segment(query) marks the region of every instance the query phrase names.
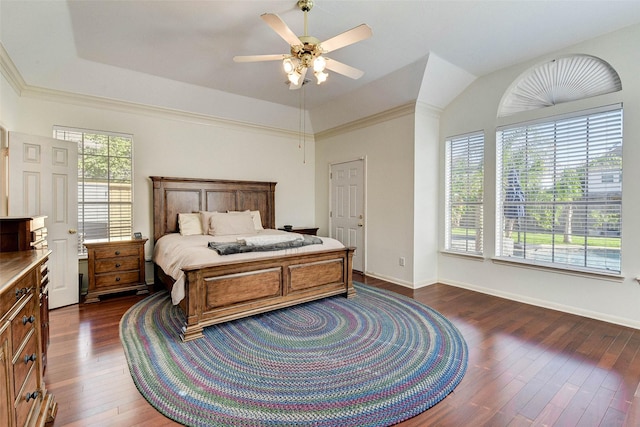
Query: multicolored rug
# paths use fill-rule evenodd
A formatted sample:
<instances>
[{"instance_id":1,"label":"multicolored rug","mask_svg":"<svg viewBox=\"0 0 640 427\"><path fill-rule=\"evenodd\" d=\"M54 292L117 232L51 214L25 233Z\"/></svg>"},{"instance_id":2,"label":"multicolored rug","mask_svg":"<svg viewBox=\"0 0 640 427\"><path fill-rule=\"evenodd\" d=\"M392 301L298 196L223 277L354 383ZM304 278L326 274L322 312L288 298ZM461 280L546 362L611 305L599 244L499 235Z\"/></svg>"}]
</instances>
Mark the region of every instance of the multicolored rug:
<instances>
[{"instance_id":1,"label":"multicolored rug","mask_svg":"<svg viewBox=\"0 0 640 427\"><path fill-rule=\"evenodd\" d=\"M426 410L447 396L461 380L467 368L467 346L459 331L443 316L427 306L394 293L355 283L357 295L353 300L338 296L205 328L204 338L184 343L179 338L182 316L165 292L153 294L130 309L121 320L120 335L133 379L141 394L164 415L184 425L197 426L388 426L412 417Z\"/></svg>"}]
</instances>

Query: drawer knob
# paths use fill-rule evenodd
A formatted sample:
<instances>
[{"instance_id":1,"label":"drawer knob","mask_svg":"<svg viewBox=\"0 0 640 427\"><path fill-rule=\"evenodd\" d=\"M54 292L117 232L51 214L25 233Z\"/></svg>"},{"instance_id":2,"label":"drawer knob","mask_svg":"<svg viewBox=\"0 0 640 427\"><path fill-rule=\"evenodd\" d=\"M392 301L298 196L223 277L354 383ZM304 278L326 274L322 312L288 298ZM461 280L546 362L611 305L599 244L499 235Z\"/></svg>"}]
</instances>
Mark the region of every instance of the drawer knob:
<instances>
[{"instance_id":1,"label":"drawer knob","mask_svg":"<svg viewBox=\"0 0 640 427\"><path fill-rule=\"evenodd\" d=\"M32 315L28 317L27 316L23 316L22 323L23 321L23 325L25 325L28 323L34 323L35 321L35 316Z\"/></svg>"},{"instance_id":2,"label":"drawer knob","mask_svg":"<svg viewBox=\"0 0 640 427\"><path fill-rule=\"evenodd\" d=\"M24 363L27 364L31 361L35 361L37 357L36 353L34 353L30 355L25 355L24 358Z\"/></svg>"},{"instance_id":3,"label":"drawer knob","mask_svg":"<svg viewBox=\"0 0 640 427\"><path fill-rule=\"evenodd\" d=\"M27 402L28 402L32 399L36 399L38 397L39 393L39 391L35 391L31 393L26 393L25 397L26 401Z\"/></svg>"},{"instance_id":4,"label":"drawer knob","mask_svg":"<svg viewBox=\"0 0 640 427\"><path fill-rule=\"evenodd\" d=\"M117 282L119 282L121 280L120 277L116 277L115 280Z\"/></svg>"},{"instance_id":5,"label":"drawer knob","mask_svg":"<svg viewBox=\"0 0 640 427\"><path fill-rule=\"evenodd\" d=\"M118 268L122 265L120 263L116 263L115 266L117 268Z\"/></svg>"},{"instance_id":6,"label":"drawer knob","mask_svg":"<svg viewBox=\"0 0 640 427\"><path fill-rule=\"evenodd\" d=\"M33 288L26 288L26 287L24 288L16 289L16 299L18 300L24 295L28 294L31 290Z\"/></svg>"},{"instance_id":7,"label":"drawer knob","mask_svg":"<svg viewBox=\"0 0 640 427\"><path fill-rule=\"evenodd\" d=\"M115 253L115 255L120 255L120 251L118 250L116 250Z\"/></svg>"}]
</instances>

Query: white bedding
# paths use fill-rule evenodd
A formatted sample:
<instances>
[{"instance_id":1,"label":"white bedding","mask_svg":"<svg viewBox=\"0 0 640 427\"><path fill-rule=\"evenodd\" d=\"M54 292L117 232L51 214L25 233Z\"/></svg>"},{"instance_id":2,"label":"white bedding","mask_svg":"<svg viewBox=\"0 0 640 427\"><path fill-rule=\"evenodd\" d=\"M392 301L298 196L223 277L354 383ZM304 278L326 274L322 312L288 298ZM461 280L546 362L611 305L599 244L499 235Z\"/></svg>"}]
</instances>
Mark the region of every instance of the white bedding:
<instances>
[{"instance_id":1,"label":"white bedding","mask_svg":"<svg viewBox=\"0 0 640 427\"><path fill-rule=\"evenodd\" d=\"M155 242L153 257L153 262L160 266L164 272L175 280L171 293L173 305L177 305L185 296L183 267L190 266L196 267L239 260L248 260L312 252L323 250L343 248L345 246L337 240L325 237L321 237L323 245L311 245L276 251L243 253L230 255L219 255L213 250L208 248L208 243L212 241L221 242L235 242L250 236L230 235L226 236L194 235L182 236L178 233L172 233L162 237ZM268 229L264 230L258 230L254 236L268 236L293 234L277 230Z\"/></svg>"}]
</instances>

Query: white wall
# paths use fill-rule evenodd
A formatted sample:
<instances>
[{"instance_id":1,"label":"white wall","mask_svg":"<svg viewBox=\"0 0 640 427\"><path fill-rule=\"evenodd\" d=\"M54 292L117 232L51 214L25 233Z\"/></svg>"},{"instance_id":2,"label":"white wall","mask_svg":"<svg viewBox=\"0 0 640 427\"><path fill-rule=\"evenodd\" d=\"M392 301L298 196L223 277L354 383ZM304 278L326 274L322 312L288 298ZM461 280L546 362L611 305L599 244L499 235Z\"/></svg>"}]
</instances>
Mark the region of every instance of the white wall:
<instances>
[{"instance_id":1,"label":"white wall","mask_svg":"<svg viewBox=\"0 0 640 427\"><path fill-rule=\"evenodd\" d=\"M7 131L13 127L17 119L16 114L18 103L18 96L2 73L0 73L0 125L3 129L2 134L2 138L0 138L0 216L4 215L8 215L8 185L6 177L8 164L7 166L6 150L8 142Z\"/></svg>"},{"instance_id":2,"label":"white wall","mask_svg":"<svg viewBox=\"0 0 640 427\"><path fill-rule=\"evenodd\" d=\"M418 287L437 282L438 275L437 260L439 246L438 221L438 185L439 175L438 171L440 154L439 147L439 113L419 102L416 107L414 152L414 225L413 229L414 237L413 251L414 265L413 287Z\"/></svg>"},{"instance_id":3,"label":"white wall","mask_svg":"<svg viewBox=\"0 0 640 427\"><path fill-rule=\"evenodd\" d=\"M281 131L249 124L245 125L202 116L123 105L118 106L93 100L36 93L32 96L1 96L2 111L10 109L14 118L8 125L9 131L17 131L36 135L51 136L54 125L118 132L132 134L134 142L134 230L152 237L152 187L148 177L153 175L183 177L274 181L278 183L276 190L276 222L279 227L285 223L310 224L315 223L314 198L315 151L313 137L307 137L306 146L299 147L299 135L293 132ZM151 245L147 245L147 258L151 253Z\"/></svg>"},{"instance_id":4,"label":"white wall","mask_svg":"<svg viewBox=\"0 0 640 427\"><path fill-rule=\"evenodd\" d=\"M383 115L362 126L355 125L349 128L323 135L316 135L316 219L321 233L328 235L329 187L329 178L328 173L330 164L366 157L366 201L365 224L366 241L365 256L365 269L367 273L378 277L390 279L394 282L412 286L414 265L413 258L413 245L414 173L413 169L414 149L414 109L411 108L391 117ZM405 257L406 263L404 267L399 266L399 257Z\"/></svg>"},{"instance_id":5,"label":"white wall","mask_svg":"<svg viewBox=\"0 0 640 427\"><path fill-rule=\"evenodd\" d=\"M581 44L528 63L495 72L476 81L443 111L440 132L441 147L446 137L485 129L485 259L480 261L441 253L438 258L439 281L473 289L488 293L640 328L640 286L634 278L640 276L640 212L640 200L638 188L640 181L640 143L640 81L637 77L640 70L640 57L637 52L637 44L640 39L640 26L635 26ZM610 63L618 72L622 80L623 92L616 93L521 114L511 120L520 121L538 116L549 116L569 110L576 110L619 102L624 104L623 191L622 280L612 280L494 263L490 258L494 254L495 240L495 141L496 115L501 97L515 79L529 68L558 54L581 53L594 55ZM440 224L444 224L444 159L440 158ZM444 243L444 233L441 227L439 241Z\"/></svg>"}]
</instances>

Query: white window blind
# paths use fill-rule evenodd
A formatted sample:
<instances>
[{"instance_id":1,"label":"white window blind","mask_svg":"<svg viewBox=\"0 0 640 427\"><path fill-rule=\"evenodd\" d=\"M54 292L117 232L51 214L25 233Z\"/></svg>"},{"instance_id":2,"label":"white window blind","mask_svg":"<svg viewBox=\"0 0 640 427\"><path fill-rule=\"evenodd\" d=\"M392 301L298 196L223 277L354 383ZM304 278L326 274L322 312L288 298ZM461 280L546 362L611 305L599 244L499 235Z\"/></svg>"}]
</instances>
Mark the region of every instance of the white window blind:
<instances>
[{"instance_id":1,"label":"white window blind","mask_svg":"<svg viewBox=\"0 0 640 427\"><path fill-rule=\"evenodd\" d=\"M496 251L498 256L518 258L526 262L552 265L575 270L592 270L610 273L621 273L622 147L622 107L617 105L597 110L579 113L571 117L561 117L499 129L497 135L497 240Z\"/></svg>"},{"instance_id":2,"label":"white window blind","mask_svg":"<svg viewBox=\"0 0 640 427\"><path fill-rule=\"evenodd\" d=\"M87 254L83 242L109 241L129 239L132 235L133 206L132 201L132 159L133 143L131 135L58 127L54 127L54 138L77 142L78 149L78 254Z\"/></svg>"},{"instance_id":3,"label":"white window blind","mask_svg":"<svg viewBox=\"0 0 640 427\"><path fill-rule=\"evenodd\" d=\"M451 251L474 254L483 254L483 197L484 175L484 134L480 132L461 136L451 137L446 140L446 221L445 226L446 232L445 249Z\"/></svg>"}]
</instances>

